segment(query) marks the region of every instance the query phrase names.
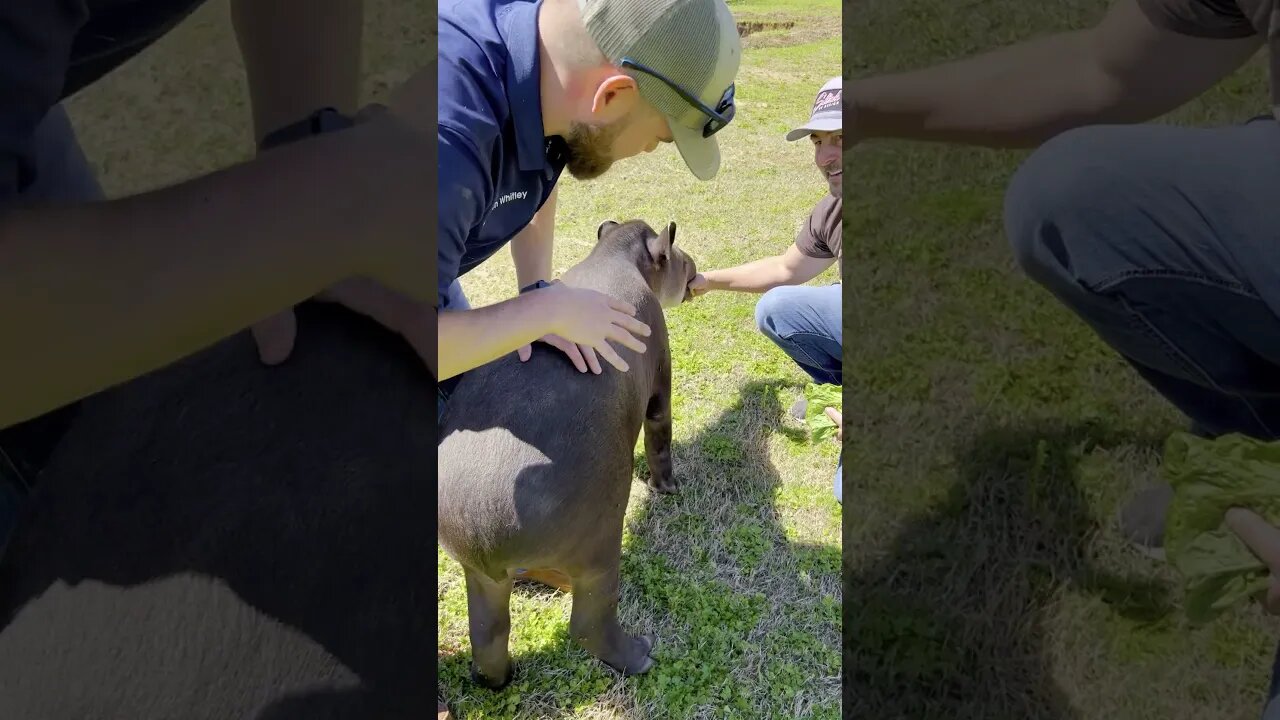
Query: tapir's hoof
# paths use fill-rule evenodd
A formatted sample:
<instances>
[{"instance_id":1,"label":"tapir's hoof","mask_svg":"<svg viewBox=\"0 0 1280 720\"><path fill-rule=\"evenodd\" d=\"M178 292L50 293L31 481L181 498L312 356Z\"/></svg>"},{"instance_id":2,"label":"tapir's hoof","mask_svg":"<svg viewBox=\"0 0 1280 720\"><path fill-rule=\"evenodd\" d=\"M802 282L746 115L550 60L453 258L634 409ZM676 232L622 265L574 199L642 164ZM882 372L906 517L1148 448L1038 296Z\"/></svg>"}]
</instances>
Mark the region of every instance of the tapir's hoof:
<instances>
[{"instance_id":1,"label":"tapir's hoof","mask_svg":"<svg viewBox=\"0 0 1280 720\"><path fill-rule=\"evenodd\" d=\"M664 479L651 478L648 484L651 488L660 493L665 494L676 494L679 490L679 484L674 475Z\"/></svg>"},{"instance_id":2,"label":"tapir's hoof","mask_svg":"<svg viewBox=\"0 0 1280 720\"><path fill-rule=\"evenodd\" d=\"M500 680L494 680L480 673L473 662L471 668L472 681L491 690L497 691L501 690L507 686L513 678L514 673L512 667L508 666L506 676Z\"/></svg>"},{"instance_id":3,"label":"tapir's hoof","mask_svg":"<svg viewBox=\"0 0 1280 720\"><path fill-rule=\"evenodd\" d=\"M645 673L654 665L655 661L649 654L653 645L653 638L649 634L630 639L634 649L629 658L621 665L606 661L613 669L624 675L637 675Z\"/></svg>"},{"instance_id":4,"label":"tapir's hoof","mask_svg":"<svg viewBox=\"0 0 1280 720\"><path fill-rule=\"evenodd\" d=\"M652 657L646 655L642 663L639 668L633 671L623 671L628 675L638 675L643 674L649 671L655 663Z\"/></svg>"}]
</instances>

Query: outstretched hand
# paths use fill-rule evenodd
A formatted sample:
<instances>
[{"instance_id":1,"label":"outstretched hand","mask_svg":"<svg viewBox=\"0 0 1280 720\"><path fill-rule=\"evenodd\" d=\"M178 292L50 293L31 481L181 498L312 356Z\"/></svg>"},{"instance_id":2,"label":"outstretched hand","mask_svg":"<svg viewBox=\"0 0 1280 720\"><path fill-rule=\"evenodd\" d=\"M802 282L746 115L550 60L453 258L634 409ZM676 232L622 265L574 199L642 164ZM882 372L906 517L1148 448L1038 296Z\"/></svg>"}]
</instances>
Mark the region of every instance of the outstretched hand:
<instances>
[{"instance_id":1,"label":"outstretched hand","mask_svg":"<svg viewBox=\"0 0 1280 720\"><path fill-rule=\"evenodd\" d=\"M689 282L687 287L692 297L698 297L705 294L710 290L708 281L702 273L697 273Z\"/></svg>"}]
</instances>

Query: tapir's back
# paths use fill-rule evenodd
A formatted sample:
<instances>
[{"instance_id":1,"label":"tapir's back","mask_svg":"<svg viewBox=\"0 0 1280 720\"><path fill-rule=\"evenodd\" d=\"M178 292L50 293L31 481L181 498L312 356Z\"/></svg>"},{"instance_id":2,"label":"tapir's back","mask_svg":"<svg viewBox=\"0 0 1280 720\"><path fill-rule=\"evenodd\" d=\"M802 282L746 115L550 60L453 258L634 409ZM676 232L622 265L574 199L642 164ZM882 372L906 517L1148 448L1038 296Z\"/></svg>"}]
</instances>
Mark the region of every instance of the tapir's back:
<instances>
[{"instance_id":1,"label":"tapir's back","mask_svg":"<svg viewBox=\"0 0 1280 720\"><path fill-rule=\"evenodd\" d=\"M656 298L637 276L610 273L609 263L582 263L565 275L566 284L593 289L629 302L637 308L637 318L651 327L652 336L640 339L649 347L645 354L637 353L617 343L610 344L630 367L625 374L600 357L602 374L578 371L564 352L543 342L535 342L530 360L522 363L513 352L465 374L452 391L441 426L442 461L454 455L454 435L504 429L535 446L544 454L562 447L577 446L591 439L593 427L605 426L638 428L655 382L656 370L666 349L666 328L662 310Z\"/></svg>"},{"instance_id":2,"label":"tapir's back","mask_svg":"<svg viewBox=\"0 0 1280 720\"><path fill-rule=\"evenodd\" d=\"M507 541L524 548L531 545L527 537L554 528L567 544L574 540L564 518L580 516L579 508L598 518L601 506L624 504L633 467L631 461L663 355L667 352L665 323L658 301L647 287L603 273L584 273L581 265L565 275L565 282L600 290L635 304L638 318L652 327L644 355L613 343L613 347L631 368L624 374L601 358L602 374L580 373L561 350L536 342L531 359L522 363L513 353L467 373L451 395L440 431L438 508L441 542L453 548L493 547Z\"/></svg>"},{"instance_id":3,"label":"tapir's back","mask_svg":"<svg viewBox=\"0 0 1280 720\"><path fill-rule=\"evenodd\" d=\"M89 400L40 478L31 514L14 538L0 574L0 718L66 719L423 717L435 691L422 681L435 659L427 609L434 542L422 516L429 512L433 432L429 374L403 341L350 312L331 306L301 308L295 356L278 368L262 366L247 332L180 364Z\"/></svg>"}]
</instances>

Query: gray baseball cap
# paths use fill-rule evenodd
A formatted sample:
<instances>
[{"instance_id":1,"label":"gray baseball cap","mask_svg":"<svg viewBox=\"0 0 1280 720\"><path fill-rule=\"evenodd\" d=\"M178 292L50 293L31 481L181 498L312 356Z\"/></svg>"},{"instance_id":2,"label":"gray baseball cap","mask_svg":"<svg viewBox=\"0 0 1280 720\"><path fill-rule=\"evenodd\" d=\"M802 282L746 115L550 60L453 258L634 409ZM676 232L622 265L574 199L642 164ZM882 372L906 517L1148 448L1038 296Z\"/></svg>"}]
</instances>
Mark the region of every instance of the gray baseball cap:
<instances>
[{"instance_id":1,"label":"gray baseball cap","mask_svg":"<svg viewBox=\"0 0 1280 720\"><path fill-rule=\"evenodd\" d=\"M786 136L786 141L794 141L807 136L816 131L834 131L842 129L842 77L834 77L827 81L818 92L812 107L811 116L805 124L790 131Z\"/></svg>"},{"instance_id":2,"label":"gray baseball cap","mask_svg":"<svg viewBox=\"0 0 1280 720\"><path fill-rule=\"evenodd\" d=\"M699 180L709 180L717 174L721 157L714 133L729 123L734 113L734 81L740 65L741 46L736 23L724 0L578 0L585 28L605 57L634 76L641 96L667 117L675 142L687 166Z\"/></svg>"}]
</instances>

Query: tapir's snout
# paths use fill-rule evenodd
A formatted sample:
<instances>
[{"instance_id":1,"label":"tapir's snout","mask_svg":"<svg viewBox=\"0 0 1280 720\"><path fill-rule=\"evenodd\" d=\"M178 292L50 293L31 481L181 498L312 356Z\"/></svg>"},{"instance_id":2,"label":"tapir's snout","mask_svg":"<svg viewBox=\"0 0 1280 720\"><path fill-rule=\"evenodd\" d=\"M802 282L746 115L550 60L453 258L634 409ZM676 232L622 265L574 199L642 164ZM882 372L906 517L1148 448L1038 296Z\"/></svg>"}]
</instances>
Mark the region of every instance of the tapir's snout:
<instances>
[{"instance_id":1,"label":"tapir's snout","mask_svg":"<svg viewBox=\"0 0 1280 720\"><path fill-rule=\"evenodd\" d=\"M685 283L685 290L682 302L686 302L692 300L694 296L693 296L690 284L697 274L696 263L692 258L689 258L687 276Z\"/></svg>"},{"instance_id":2,"label":"tapir's snout","mask_svg":"<svg viewBox=\"0 0 1280 720\"><path fill-rule=\"evenodd\" d=\"M684 291L682 296L681 303L689 301L694 297L690 288L690 284L697 274L697 265L695 260L689 255L680 250L676 250L677 256L682 262L684 271L683 284Z\"/></svg>"}]
</instances>

